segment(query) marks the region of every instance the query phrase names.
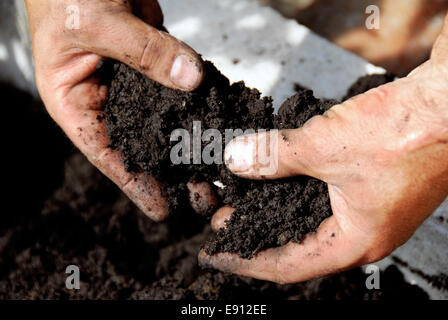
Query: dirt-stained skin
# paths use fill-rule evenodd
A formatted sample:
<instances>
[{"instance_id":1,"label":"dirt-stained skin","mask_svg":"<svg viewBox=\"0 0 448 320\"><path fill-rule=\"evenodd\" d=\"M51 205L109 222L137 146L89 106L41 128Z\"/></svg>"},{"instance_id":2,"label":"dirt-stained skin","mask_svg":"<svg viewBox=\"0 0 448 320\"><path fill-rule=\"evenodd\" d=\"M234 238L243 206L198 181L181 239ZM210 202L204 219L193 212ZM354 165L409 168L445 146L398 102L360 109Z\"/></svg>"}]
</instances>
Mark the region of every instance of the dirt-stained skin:
<instances>
[{"instance_id":1,"label":"dirt-stained skin","mask_svg":"<svg viewBox=\"0 0 448 320\"><path fill-rule=\"evenodd\" d=\"M102 58L110 58L122 61L130 66L138 69L147 76L174 89L189 90L195 89L203 79L202 59L189 47L160 29L163 23L163 15L157 1L129 0L102 1L98 0L26 0L27 5L33 46L37 85L41 96L49 113L75 145L85 154L87 158L115 183L150 217L158 221L165 219L169 214L166 200L160 183L141 173L132 174L125 171L119 154L107 148L108 140L101 109L108 95L108 88L100 83L97 76L97 66ZM79 15L79 28L66 28L67 15L66 9L70 6L77 6Z\"/></svg>"}]
</instances>

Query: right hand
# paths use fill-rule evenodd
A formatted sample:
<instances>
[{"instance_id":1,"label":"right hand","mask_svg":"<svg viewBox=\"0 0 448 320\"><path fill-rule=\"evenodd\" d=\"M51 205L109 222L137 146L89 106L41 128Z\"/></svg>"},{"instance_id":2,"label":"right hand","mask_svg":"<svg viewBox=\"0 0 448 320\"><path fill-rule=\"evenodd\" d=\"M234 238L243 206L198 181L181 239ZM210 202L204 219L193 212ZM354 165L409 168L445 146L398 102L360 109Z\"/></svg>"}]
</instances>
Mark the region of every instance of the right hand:
<instances>
[{"instance_id":1,"label":"right hand","mask_svg":"<svg viewBox=\"0 0 448 320\"><path fill-rule=\"evenodd\" d=\"M143 173L131 174L125 170L119 153L107 148L108 140L104 123L97 120L98 115L102 114L102 107L107 98L108 88L100 83L95 73L98 62L105 57L118 60L138 70L150 78L166 86L176 89L188 91L195 89L201 82L204 77L201 58L194 50L165 32L158 30L163 24L163 15L157 0L88 0L26 0L32 39L37 85L43 101L50 115L61 127L74 144L85 154L87 158L126 193L145 214L157 221L163 220L169 215L168 205L159 182ZM67 28L66 23L68 16L66 11L68 7L77 9L79 16L79 28ZM200 184L194 191L201 192Z\"/></svg>"},{"instance_id":2,"label":"right hand","mask_svg":"<svg viewBox=\"0 0 448 320\"><path fill-rule=\"evenodd\" d=\"M332 108L323 115L312 118L301 128L283 131L278 136L278 170L274 175L262 176L259 171L265 157L257 155L260 142L270 141L262 135L253 135L231 141L225 151L226 164L231 171L246 178L257 179L278 179L300 175L310 176L327 182L333 215L322 222L316 233L308 234L300 244L291 242L282 247L269 249L259 252L251 260L243 259L234 253L220 253L210 256L203 249L198 256L201 265L244 276L282 283L295 283L327 275L380 260L407 241L428 216L441 204L448 194L448 16L444 30L435 45L430 60L406 77L369 91ZM213 229L225 227L234 210L228 206L219 210L211 221Z\"/></svg>"}]
</instances>

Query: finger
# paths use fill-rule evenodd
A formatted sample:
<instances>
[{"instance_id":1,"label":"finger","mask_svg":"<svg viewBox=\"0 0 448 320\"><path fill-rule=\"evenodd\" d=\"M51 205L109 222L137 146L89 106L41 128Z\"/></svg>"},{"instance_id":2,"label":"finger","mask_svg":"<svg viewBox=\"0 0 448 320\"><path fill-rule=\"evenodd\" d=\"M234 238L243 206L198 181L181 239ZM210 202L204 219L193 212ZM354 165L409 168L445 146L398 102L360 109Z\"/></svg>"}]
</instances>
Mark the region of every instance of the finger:
<instances>
[{"instance_id":1,"label":"finger","mask_svg":"<svg viewBox=\"0 0 448 320\"><path fill-rule=\"evenodd\" d=\"M235 210L234 208L227 206L220 208L213 216L211 222L211 226L213 231L217 231L222 228L226 228L226 223L229 219L230 221L231 216Z\"/></svg>"},{"instance_id":2,"label":"finger","mask_svg":"<svg viewBox=\"0 0 448 320\"><path fill-rule=\"evenodd\" d=\"M208 216L212 214L216 209L218 201L212 187L209 183L203 182L201 183L188 183L187 187L189 191L189 197L190 203L193 209L199 214L204 216Z\"/></svg>"},{"instance_id":3,"label":"finger","mask_svg":"<svg viewBox=\"0 0 448 320\"><path fill-rule=\"evenodd\" d=\"M253 179L276 179L299 175L306 175L315 177L323 180L324 178L314 164L318 161L322 161L321 153L317 152L314 147L314 137L310 137L306 134L309 130L306 131L302 128L291 130L281 130L283 131L272 130L266 133L259 133L237 137L226 146L225 153L225 162L228 168L234 173L243 177ZM330 152L331 146L328 144L326 152Z\"/></svg>"},{"instance_id":4,"label":"finger","mask_svg":"<svg viewBox=\"0 0 448 320\"><path fill-rule=\"evenodd\" d=\"M133 0L133 14L140 18L146 23L154 27L159 28L163 26L163 20L164 20L162 11L160 6L157 0Z\"/></svg>"},{"instance_id":5,"label":"finger","mask_svg":"<svg viewBox=\"0 0 448 320\"><path fill-rule=\"evenodd\" d=\"M250 260L240 258L237 254L221 253L210 256L202 249L198 257L201 267L211 267L219 270L244 276L283 284L300 282L349 269L365 262L361 246L342 230L333 216L324 221L316 234L307 235L301 244L290 243L283 247L270 249L260 252Z\"/></svg>"},{"instance_id":6,"label":"finger","mask_svg":"<svg viewBox=\"0 0 448 320\"><path fill-rule=\"evenodd\" d=\"M52 101L54 97L50 96L48 110L70 139L89 160L93 164L123 190L126 195L147 215L155 221L160 221L165 219L169 216L168 205L160 185L155 179L143 173L135 174L130 173L125 170L122 159L119 152L107 148L108 140L104 120L100 120L102 115L101 107L107 95L107 87L100 85L96 78L92 77L70 89L62 103L57 103ZM98 58L92 57L86 57L83 64L79 64L84 68L88 65L93 71Z\"/></svg>"},{"instance_id":7,"label":"finger","mask_svg":"<svg viewBox=\"0 0 448 320\"><path fill-rule=\"evenodd\" d=\"M86 28L95 31L84 32L79 45L84 49L102 56L118 60L141 72L150 78L168 87L183 90L193 90L198 87L204 76L204 72L200 56L186 44L178 40L167 33L150 26L132 14L122 11L101 17L99 22L94 22Z\"/></svg>"}]
</instances>

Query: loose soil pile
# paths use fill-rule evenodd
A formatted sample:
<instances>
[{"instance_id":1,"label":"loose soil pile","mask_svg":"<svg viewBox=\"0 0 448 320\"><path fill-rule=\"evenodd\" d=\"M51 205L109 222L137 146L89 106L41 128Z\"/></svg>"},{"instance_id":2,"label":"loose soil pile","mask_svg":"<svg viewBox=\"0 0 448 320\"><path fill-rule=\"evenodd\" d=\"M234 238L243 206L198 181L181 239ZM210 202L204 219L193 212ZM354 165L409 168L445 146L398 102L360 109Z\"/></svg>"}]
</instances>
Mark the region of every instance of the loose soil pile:
<instances>
[{"instance_id":1,"label":"loose soil pile","mask_svg":"<svg viewBox=\"0 0 448 320\"><path fill-rule=\"evenodd\" d=\"M370 291L365 288L366 275L359 269L326 278L295 285L284 286L225 274L211 270L200 270L197 265L197 254L201 245L212 233L206 221L186 207L181 214L174 215L166 222L154 223L145 216L107 179L100 174L70 143L47 115L41 103L33 100L29 95L4 85L0 85L0 93L5 107L3 111L6 119L18 119L13 131L7 132L4 148L9 151L9 157L4 157L6 170L4 179L9 189L0 217L0 299L216 299L261 298L273 300L288 299L424 299L429 296L419 288L406 283L396 267L389 267L382 276L382 289ZM74 264L79 266L81 274L81 290L65 289L65 267Z\"/></svg>"},{"instance_id":2,"label":"loose soil pile","mask_svg":"<svg viewBox=\"0 0 448 320\"><path fill-rule=\"evenodd\" d=\"M259 90L247 88L242 81L233 85L209 62L205 62L206 77L201 87L193 93L187 93L167 88L147 78L124 64L114 63L114 73L110 88L109 98L104 109L111 147L123 153L127 169L132 171L141 170L153 175L166 185L173 215L179 214L189 206L186 185L190 182L222 182L226 188L215 190L222 200L220 205L228 205L236 209L226 228L220 230L212 240L207 242L207 253L212 254L219 252L237 252L242 258L252 258L255 253L266 248L281 246L291 241L300 242L305 234L315 231L322 221L332 214L326 185L314 179L303 177L274 181L251 181L234 176L222 164L174 165L170 157L171 148L178 142L170 142L171 133L177 129L186 129L193 137L193 121L200 121L202 130L218 129L224 138L227 129L290 129L300 127L312 116L323 113L338 102L315 99L310 90L302 90L283 104L277 116L273 114L271 98L261 98ZM208 142L203 142L201 147L206 148Z\"/></svg>"}]
</instances>

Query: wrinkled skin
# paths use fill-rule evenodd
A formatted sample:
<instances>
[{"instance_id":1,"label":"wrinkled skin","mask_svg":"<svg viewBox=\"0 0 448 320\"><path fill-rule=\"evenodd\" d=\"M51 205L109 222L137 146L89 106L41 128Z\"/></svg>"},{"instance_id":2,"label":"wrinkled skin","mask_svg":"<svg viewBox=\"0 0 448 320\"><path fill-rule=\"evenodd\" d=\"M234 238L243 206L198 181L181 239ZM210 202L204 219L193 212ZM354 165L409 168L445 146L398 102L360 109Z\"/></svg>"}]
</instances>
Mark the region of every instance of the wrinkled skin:
<instances>
[{"instance_id":1,"label":"wrinkled skin","mask_svg":"<svg viewBox=\"0 0 448 320\"><path fill-rule=\"evenodd\" d=\"M300 282L380 260L409 239L421 223L435 210L448 194L448 21L436 43L430 60L415 70L407 77L372 90L334 107L322 116L314 117L301 128L282 132L279 139L279 167L276 174L264 178L275 179L298 175L308 175L327 182L334 216L325 220L315 234L308 235L301 244L290 243L283 247L263 251L250 260L240 259L237 254L222 253L210 256L203 251L199 254L199 260L202 265L241 275L282 283ZM226 159L233 159L226 165L235 173L247 178L260 179L254 148L256 136L252 136L245 140L231 142L225 150ZM225 221L232 214L233 208L223 208L218 211L212 221L213 230L225 226Z\"/></svg>"},{"instance_id":2,"label":"wrinkled skin","mask_svg":"<svg viewBox=\"0 0 448 320\"><path fill-rule=\"evenodd\" d=\"M168 207L161 184L153 178L143 174L132 174L125 171L119 154L107 148L108 140L104 123L97 120L108 93L106 86L100 84L95 74L98 63L104 57L111 58L121 61L138 70L152 79L172 88L186 91L195 89L203 79L202 60L191 48L164 32L157 30L163 25L163 16L158 2L154 0L26 0L27 4L32 40L38 90L50 115L60 126L73 143L86 155L88 159L125 192L148 216L157 221L165 219L169 214ZM70 7L77 6L79 14L79 29L67 26L67 20L72 17L73 11L65 11ZM69 20L69 26L74 26L74 20Z\"/></svg>"}]
</instances>

